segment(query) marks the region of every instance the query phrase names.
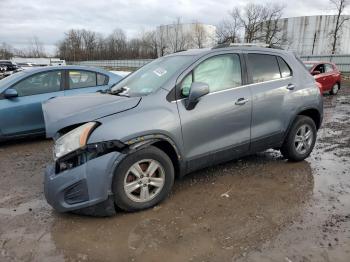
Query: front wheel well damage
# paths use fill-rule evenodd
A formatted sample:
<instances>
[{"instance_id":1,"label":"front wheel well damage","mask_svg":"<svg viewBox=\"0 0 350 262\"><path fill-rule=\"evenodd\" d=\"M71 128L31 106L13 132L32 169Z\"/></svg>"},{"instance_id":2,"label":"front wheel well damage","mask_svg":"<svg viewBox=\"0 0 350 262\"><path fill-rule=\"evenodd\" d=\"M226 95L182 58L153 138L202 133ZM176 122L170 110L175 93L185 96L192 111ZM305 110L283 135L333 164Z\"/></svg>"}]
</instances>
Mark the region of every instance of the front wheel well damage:
<instances>
[{"instance_id":1,"label":"front wheel well damage","mask_svg":"<svg viewBox=\"0 0 350 262\"><path fill-rule=\"evenodd\" d=\"M122 153L128 154L147 147L152 146L156 147L164 152L171 160L174 167L175 175L181 177L183 168L182 167L181 156L175 144L171 139L164 135L159 134L149 135L135 138L124 143L128 146Z\"/></svg>"}]
</instances>

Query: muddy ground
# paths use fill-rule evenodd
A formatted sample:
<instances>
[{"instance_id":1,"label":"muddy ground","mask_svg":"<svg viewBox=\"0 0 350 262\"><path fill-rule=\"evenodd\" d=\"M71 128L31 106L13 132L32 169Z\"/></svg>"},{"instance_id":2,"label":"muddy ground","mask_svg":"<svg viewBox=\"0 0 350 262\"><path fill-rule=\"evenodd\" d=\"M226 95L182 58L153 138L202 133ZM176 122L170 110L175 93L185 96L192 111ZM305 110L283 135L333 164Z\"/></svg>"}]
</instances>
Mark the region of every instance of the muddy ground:
<instances>
[{"instance_id":1,"label":"muddy ground","mask_svg":"<svg viewBox=\"0 0 350 262\"><path fill-rule=\"evenodd\" d=\"M307 161L292 163L283 160L278 151L271 150L249 157L197 172L177 181L170 198L155 208L137 213L122 213L110 218L85 217L71 214L60 214L52 210L43 198L42 173L47 163L51 161L51 141L40 139L29 141L18 141L0 145L0 261L271 261L350 261L350 83L336 96L325 96L325 118L315 149Z\"/></svg>"}]
</instances>

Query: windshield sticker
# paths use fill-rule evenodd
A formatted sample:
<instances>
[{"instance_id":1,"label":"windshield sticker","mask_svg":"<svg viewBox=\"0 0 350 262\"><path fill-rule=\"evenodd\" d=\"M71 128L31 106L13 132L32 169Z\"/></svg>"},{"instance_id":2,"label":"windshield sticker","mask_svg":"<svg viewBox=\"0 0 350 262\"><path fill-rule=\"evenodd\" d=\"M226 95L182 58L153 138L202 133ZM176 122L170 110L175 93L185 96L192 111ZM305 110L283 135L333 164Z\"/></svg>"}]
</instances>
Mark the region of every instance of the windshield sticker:
<instances>
[{"instance_id":1,"label":"windshield sticker","mask_svg":"<svg viewBox=\"0 0 350 262\"><path fill-rule=\"evenodd\" d=\"M158 68L153 71L156 75L160 77L167 73L168 72L164 69L162 68Z\"/></svg>"}]
</instances>

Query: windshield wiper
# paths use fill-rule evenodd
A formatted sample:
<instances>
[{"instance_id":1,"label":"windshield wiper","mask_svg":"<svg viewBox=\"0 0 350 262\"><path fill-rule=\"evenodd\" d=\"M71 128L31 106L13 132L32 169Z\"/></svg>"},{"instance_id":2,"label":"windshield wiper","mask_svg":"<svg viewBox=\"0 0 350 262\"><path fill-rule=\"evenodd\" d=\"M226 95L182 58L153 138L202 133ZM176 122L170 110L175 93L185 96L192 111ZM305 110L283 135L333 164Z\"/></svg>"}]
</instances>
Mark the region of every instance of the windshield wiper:
<instances>
[{"instance_id":1,"label":"windshield wiper","mask_svg":"<svg viewBox=\"0 0 350 262\"><path fill-rule=\"evenodd\" d=\"M107 90L107 93L112 95L116 95L129 97L129 96L126 92L128 89L124 87L121 87L112 91L112 89Z\"/></svg>"},{"instance_id":2,"label":"windshield wiper","mask_svg":"<svg viewBox=\"0 0 350 262\"><path fill-rule=\"evenodd\" d=\"M128 89L124 87L117 88L117 89L112 91L112 88L119 82L113 84L107 89L105 90L101 90L97 91L103 94L107 94L116 95L122 96L129 97L129 95L125 93L123 95L123 92L126 92Z\"/></svg>"},{"instance_id":3,"label":"windshield wiper","mask_svg":"<svg viewBox=\"0 0 350 262\"><path fill-rule=\"evenodd\" d=\"M115 94L116 95L121 93L127 90L125 87L121 87L119 88L118 88L112 91L112 89L109 89L110 94Z\"/></svg>"}]
</instances>

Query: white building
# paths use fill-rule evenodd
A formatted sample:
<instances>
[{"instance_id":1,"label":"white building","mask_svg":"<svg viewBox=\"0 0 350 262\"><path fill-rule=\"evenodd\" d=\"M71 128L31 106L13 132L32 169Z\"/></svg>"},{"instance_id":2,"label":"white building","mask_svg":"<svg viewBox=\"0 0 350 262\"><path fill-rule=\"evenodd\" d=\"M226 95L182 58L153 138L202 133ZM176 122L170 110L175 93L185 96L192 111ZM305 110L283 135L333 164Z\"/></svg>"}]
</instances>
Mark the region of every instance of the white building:
<instances>
[{"instance_id":1,"label":"white building","mask_svg":"<svg viewBox=\"0 0 350 262\"><path fill-rule=\"evenodd\" d=\"M285 49L296 51L298 55L327 55L331 54L332 46L332 42L331 33L334 29L336 24L336 15L321 15L319 16L312 16L296 17L280 19L279 23L282 29L281 33L285 44L281 45ZM340 33L340 39L338 39L336 54L350 54L350 20L346 20ZM350 15L345 17L350 18Z\"/></svg>"},{"instance_id":2,"label":"white building","mask_svg":"<svg viewBox=\"0 0 350 262\"><path fill-rule=\"evenodd\" d=\"M159 48L158 53L160 56L166 54L172 53L177 51L189 49L194 48L205 48L214 46L216 43L216 27L212 25L205 24L199 23L176 23L174 24L164 25L158 26L156 30L157 36L157 40Z\"/></svg>"},{"instance_id":3,"label":"white building","mask_svg":"<svg viewBox=\"0 0 350 262\"><path fill-rule=\"evenodd\" d=\"M62 60L58 58L27 58L17 57L13 57L11 60L16 63L19 64L30 64L34 66L50 66L48 65L55 66L66 65L66 64L65 60Z\"/></svg>"}]
</instances>

